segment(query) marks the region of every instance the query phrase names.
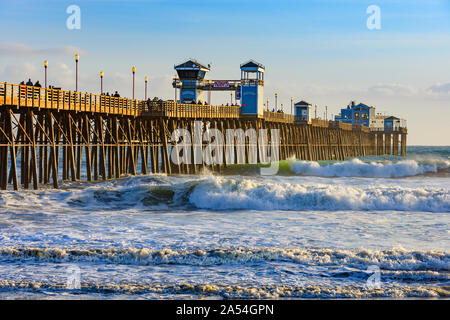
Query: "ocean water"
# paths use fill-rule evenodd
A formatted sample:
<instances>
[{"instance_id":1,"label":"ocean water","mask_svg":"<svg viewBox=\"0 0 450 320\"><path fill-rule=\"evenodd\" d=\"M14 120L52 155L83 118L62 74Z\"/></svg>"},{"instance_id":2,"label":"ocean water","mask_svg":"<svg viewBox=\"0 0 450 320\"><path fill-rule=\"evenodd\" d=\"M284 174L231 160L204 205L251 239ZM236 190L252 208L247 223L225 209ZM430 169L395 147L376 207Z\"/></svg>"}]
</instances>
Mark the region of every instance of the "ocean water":
<instances>
[{"instance_id":1,"label":"ocean water","mask_svg":"<svg viewBox=\"0 0 450 320\"><path fill-rule=\"evenodd\" d=\"M312 162L292 160L281 162L279 174L272 176L259 176L257 167L243 166L228 168L220 175L204 171L202 175L181 176L146 175L99 183L65 183L59 190L47 189L36 191L0 191L0 299L154 299L293 298L380 298L449 297L450 290L450 147L408 147L408 157L369 157L335 161Z\"/></svg>"}]
</instances>

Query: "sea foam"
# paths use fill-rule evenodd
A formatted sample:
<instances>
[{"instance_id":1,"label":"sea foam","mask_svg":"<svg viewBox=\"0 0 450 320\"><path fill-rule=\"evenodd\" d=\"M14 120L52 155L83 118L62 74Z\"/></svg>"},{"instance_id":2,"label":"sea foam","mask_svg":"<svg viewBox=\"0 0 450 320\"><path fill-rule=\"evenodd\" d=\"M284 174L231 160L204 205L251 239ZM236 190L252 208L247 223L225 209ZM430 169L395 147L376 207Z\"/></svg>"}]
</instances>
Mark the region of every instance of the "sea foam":
<instances>
[{"instance_id":1,"label":"sea foam","mask_svg":"<svg viewBox=\"0 0 450 320\"><path fill-rule=\"evenodd\" d=\"M359 159L353 159L348 161L332 163L326 163L322 164L312 161L291 161L291 169L295 174L302 175L329 177L359 177L382 178L394 178L410 176L414 176L430 172L436 172L440 169L445 169L450 168L450 161L443 159L415 160L411 159L403 160L396 162L389 161L379 162L365 162Z\"/></svg>"},{"instance_id":2,"label":"sea foam","mask_svg":"<svg viewBox=\"0 0 450 320\"><path fill-rule=\"evenodd\" d=\"M169 264L205 266L228 264L237 264L258 263L274 261L281 261L310 266L344 266L365 271L368 265L376 265L385 271L437 271L448 280L450 268L450 254L439 250L426 251L416 250L412 251L401 248L382 250L356 249L308 248L286 249L265 247L261 248L228 248L206 249L175 249L167 248L163 249L141 248L108 249L98 248L85 249L55 248L41 248L1 247L0 252L0 260L17 261L26 261L33 260L51 262L83 262L108 263L132 265L152 265Z\"/></svg>"},{"instance_id":3,"label":"sea foam","mask_svg":"<svg viewBox=\"0 0 450 320\"><path fill-rule=\"evenodd\" d=\"M322 210L330 211L347 210L376 210L450 212L450 199L448 189L431 187L421 187L387 186L383 185L357 186L341 184L327 184L323 183L305 184L282 182L266 182L249 179L235 179L218 177L206 180L196 186L190 194L189 202L197 208L216 210Z\"/></svg>"}]
</instances>

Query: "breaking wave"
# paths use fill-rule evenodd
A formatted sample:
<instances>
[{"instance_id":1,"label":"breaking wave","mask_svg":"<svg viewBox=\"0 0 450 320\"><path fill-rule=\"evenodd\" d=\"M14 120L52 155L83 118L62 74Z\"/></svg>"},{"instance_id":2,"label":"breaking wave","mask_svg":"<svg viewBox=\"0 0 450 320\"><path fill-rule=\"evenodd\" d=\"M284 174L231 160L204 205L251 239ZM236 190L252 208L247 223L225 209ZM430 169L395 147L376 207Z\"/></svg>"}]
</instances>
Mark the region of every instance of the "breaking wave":
<instances>
[{"instance_id":1,"label":"breaking wave","mask_svg":"<svg viewBox=\"0 0 450 320\"><path fill-rule=\"evenodd\" d=\"M170 264L204 266L208 266L228 264L235 264L258 263L272 261L279 261L311 266L345 266L365 271L368 265L376 265L383 270L395 272L402 271L427 271L446 272L446 279L449 280L450 262L450 254L442 251L409 251L402 248L383 250L355 249L301 248L295 249L265 248L231 248L182 250L138 248L110 249L99 248L87 249L39 248L20 248L2 247L0 251L0 259L4 261L26 261L30 260L45 262L91 262L133 265L149 265Z\"/></svg>"},{"instance_id":2,"label":"breaking wave","mask_svg":"<svg viewBox=\"0 0 450 320\"><path fill-rule=\"evenodd\" d=\"M331 211L356 210L439 212L450 212L450 202L449 189L444 186L433 186L417 187L413 184L403 185L385 185L381 182L351 184L345 182L330 184L323 180L315 182L292 179L283 181L241 177L203 176L193 180L178 179L174 180L169 177L163 177L161 181L153 182L146 180L135 179L133 184L126 183L100 184L82 189L49 193L32 193L25 198L14 192L6 192L0 195L0 205L6 208L27 207L38 210L41 205L47 210L52 206L60 210L85 210L89 211L120 210L130 209L159 211L170 210L210 210L217 211L240 210L292 210L296 211L311 210Z\"/></svg>"},{"instance_id":3,"label":"breaking wave","mask_svg":"<svg viewBox=\"0 0 450 320\"><path fill-rule=\"evenodd\" d=\"M103 279L98 277L90 278L87 273L81 280L81 288L76 290L76 294L93 293L113 295L121 294L136 295L165 295L174 297L186 295L203 296L214 296L224 298L276 298L280 297L303 298L328 298L399 297L448 297L450 293L448 283L450 279L450 254L440 251L409 251L401 248L385 250L313 248L291 249L269 248L232 248L180 250L176 249L149 249L145 248L111 249L96 248L90 249L36 248L18 248L2 247L0 251L0 262L17 265L42 263L71 264L75 263L86 269L90 263L95 270L97 264L111 266L128 265L128 267L158 265L184 265L209 268L223 265L241 269L252 268L256 265L270 269L274 266L289 264L286 272L295 273L301 278L306 274L309 279L319 279L317 284L290 281L283 283L270 282L257 284L250 281L235 283L217 281L203 282L184 280L173 283L164 282L158 283L117 279L107 276ZM64 282L54 282L47 280L11 279L7 277L0 281L0 291L24 291L47 294L53 292L70 293ZM382 288L368 288L365 284L372 273L368 266L379 266L383 284ZM283 268L275 268L276 272L285 272ZM351 279L352 285L347 281Z\"/></svg>"},{"instance_id":4,"label":"breaking wave","mask_svg":"<svg viewBox=\"0 0 450 320\"><path fill-rule=\"evenodd\" d=\"M366 162L356 158L349 161L330 163L321 163L310 161L295 161L291 162L291 171L299 175L304 175L328 177L358 177L381 178L394 178L421 175L427 173L435 173L441 170L445 170L450 168L450 160L442 159L429 159L415 160L411 159L398 161L399 162L388 161L380 162L378 161Z\"/></svg>"},{"instance_id":5,"label":"breaking wave","mask_svg":"<svg viewBox=\"0 0 450 320\"><path fill-rule=\"evenodd\" d=\"M331 211L338 210L383 210L406 211L431 211L450 212L450 197L447 189L430 187L422 188L415 188L395 186L385 186L381 185L363 186L333 185L316 183L312 185L274 182L266 182L247 179L242 180L224 179L219 177L202 182L195 187L189 197L189 202L198 208L214 210L323 210Z\"/></svg>"},{"instance_id":6,"label":"breaking wave","mask_svg":"<svg viewBox=\"0 0 450 320\"><path fill-rule=\"evenodd\" d=\"M255 287L242 285L202 284L181 283L175 284L156 283L152 284L110 284L90 282L82 282L79 290L67 290L64 283L54 283L31 281L16 281L0 280L0 288L3 292L7 290L16 291L31 291L37 293L42 292L44 296L48 296L49 292L73 293L76 297L84 293L98 293L108 295L124 294L129 295L141 295L156 294L156 299L165 296L176 297L217 297L227 299L235 299L239 298L256 299L297 298L373 298L380 297L399 298L418 297L427 298L450 297L450 286L415 285L395 286L386 286L382 288L368 288L362 285L357 286L353 285L334 286L320 285L267 285Z\"/></svg>"}]
</instances>

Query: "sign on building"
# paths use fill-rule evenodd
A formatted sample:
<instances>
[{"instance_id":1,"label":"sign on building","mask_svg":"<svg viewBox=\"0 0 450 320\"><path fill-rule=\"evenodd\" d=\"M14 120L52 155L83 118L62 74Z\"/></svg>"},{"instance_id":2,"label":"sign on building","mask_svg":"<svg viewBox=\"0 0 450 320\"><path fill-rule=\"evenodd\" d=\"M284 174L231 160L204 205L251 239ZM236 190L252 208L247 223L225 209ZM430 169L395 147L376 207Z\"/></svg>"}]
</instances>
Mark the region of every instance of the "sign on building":
<instances>
[{"instance_id":1,"label":"sign on building","mask_svg":"<svg viewBox=\"0 0 450 320\"><path fill-rule=\"evenodd\" d=\"M229 82L227 81L214 81L213 86L215 88L229 88L230 86Z\"/></svg>"}]
</instances>

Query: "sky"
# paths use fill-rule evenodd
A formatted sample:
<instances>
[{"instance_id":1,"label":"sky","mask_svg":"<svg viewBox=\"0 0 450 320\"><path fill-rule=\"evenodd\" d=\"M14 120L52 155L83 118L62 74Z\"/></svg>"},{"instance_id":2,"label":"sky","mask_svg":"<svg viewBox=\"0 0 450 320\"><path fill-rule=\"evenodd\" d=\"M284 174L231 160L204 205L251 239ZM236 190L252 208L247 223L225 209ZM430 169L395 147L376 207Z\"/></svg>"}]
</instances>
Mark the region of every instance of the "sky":
<instances>
[{"instance_id":1,"label":"sky","mask_svg":"<svg viewBox=\"0 0 450 320\"><path fill-rule=\"evenodd\" d=\"M48 60L48 83L72 91L75 87L75 53L79 53L79 91L97 93L100 89L99 71L104 71L104 91L119 91L121 96L132 97L132 66L136 66L136 98L144 98L144 76L149 77L149 95L173 100L174 90L171 85L175 65L193 57L204 64L212 64L207 79L240 79L239 64L252 59L265 65L265 97L273 107L275 92L286 113L290 111L290 97L296 101L305 100L317 106L319 116L323 117L327 105L329 119L353 100L376 107L376 111L408 119L408 145L450 145L450 0L374 0L370 1L344 0L295 1L291 0L172 0L128 1L0 0L0 82L16 83L28 79L44 81L43 61ZM80 29L68 29L66 23L71 14L66 11L71 4L80 7ZM373 4L380 9L380 29L369 29L367 23L373 13L366 10ZM229 93L213 92L212 104L229 103Z\"/></svg>"}]
</instances>

